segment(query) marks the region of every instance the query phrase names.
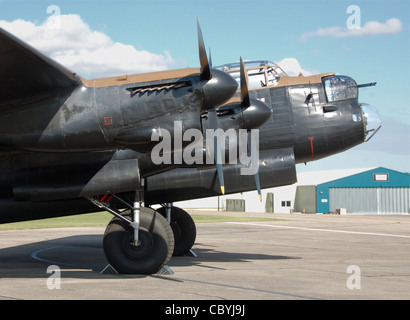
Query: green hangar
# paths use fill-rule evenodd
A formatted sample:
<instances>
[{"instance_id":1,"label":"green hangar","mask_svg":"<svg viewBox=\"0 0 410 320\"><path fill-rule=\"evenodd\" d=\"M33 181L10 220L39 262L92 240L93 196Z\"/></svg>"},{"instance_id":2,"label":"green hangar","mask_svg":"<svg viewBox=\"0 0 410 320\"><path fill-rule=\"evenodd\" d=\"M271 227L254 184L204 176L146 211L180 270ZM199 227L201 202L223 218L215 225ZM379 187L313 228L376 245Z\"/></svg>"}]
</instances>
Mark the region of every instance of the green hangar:
<instances>
[{"instance_id":1,"label":"green hangar","mask_svg":"<svg viewBox=\"0 0 410 320\"><path fill-rule=\"evenodd\" d=\"M410 174L403 173L382 167L377 168L339 179L316 185L316 212L321 213L325 213L334 212L352 214L410 214ZM299 194L305 193L300 190ZM294 200L298 203L298 198ZM298 197L298 191L295 196Z\"/></svg>"}]
</instances>

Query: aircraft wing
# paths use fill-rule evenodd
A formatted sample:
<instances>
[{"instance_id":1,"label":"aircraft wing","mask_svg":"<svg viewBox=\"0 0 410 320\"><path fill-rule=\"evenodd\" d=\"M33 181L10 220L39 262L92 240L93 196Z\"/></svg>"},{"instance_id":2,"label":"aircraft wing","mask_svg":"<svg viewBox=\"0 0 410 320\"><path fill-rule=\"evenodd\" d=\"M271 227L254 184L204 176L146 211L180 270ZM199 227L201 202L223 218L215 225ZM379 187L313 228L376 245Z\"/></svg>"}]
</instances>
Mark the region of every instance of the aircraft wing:
<instances>
[{"instance_id":1,"label":"aircraft wing","mask_svg":"<svg viewBox=\"0 0 410 320\"><path fill-rule=\"evenodd\" d=\"M33 97L40 96L53 92L57 92L63 89L77 85L81 82L80 78L53 60L36 50L26 43L17 38L0 27L0 109L5 108L5 105L11 107Z\"/></svg>"}]
</instances>

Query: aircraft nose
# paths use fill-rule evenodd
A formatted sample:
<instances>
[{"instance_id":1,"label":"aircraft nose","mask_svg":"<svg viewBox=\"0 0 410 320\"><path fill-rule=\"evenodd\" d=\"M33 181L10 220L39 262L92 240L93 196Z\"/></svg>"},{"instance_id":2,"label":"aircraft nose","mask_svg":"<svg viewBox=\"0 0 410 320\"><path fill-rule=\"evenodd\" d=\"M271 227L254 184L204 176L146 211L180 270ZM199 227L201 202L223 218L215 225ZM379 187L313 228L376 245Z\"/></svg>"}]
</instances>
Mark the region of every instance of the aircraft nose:
<instances>
[{"instance_id":1,"label":"aircraft nose","mask_svg":"<svg viewBox=\"0 0 410 320\"><path fill-rule=\"evenodd\" d=\"M203 86L204 98L204 105L205 109L209 109L217 107L223 104L229 100L234 94L238 88L238 84L230 75L226 73L216 69L211 69L212 78L206 82Z\"/></svg>"},{"instance_id":2,"label":"aircraft nose","mask_svg":"<svg viewBox=\"0 0 410 320\"><path fill-rule=\"evenodd\" d=\"M371 105L364 103L361 104L361 109L363 117L363 121L365 133L365 136L364 141L366 142L372 138L380 128L382 120L380 115L376 108Z\"/></svg>"}]
</instances>

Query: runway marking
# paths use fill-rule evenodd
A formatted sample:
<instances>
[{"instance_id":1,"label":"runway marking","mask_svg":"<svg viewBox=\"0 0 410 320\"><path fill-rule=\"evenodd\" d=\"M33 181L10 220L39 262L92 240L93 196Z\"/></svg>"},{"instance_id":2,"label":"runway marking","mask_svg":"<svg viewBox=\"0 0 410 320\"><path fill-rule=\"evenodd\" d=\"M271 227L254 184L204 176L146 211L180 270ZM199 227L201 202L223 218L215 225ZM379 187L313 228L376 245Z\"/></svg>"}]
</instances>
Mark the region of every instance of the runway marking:
<instances>
[{"instance_id":1,"label":"runway marking","mask_svg":"<svg viewBox=\"0 0 410 320\"><path fill-rule=\"evenodd\" d=\"M328 232L341 233L352 234L365 235L380 236L389 237L406 238L410 238L410 236L402 235L389 234L379 233L361 232L353 231L340 230L328 229L314 228L300 227L286 226L262 224L251 223L241 222L226 222L224 223L234 224L265 227L276 228L291 229L302 230L315 231Z\"/></svg>"},{"instance_id":2,"label":"runway marking","mask_svg":"<svg viewBox=\"0 0 410 320\"><path fill-rule=\"evenodd\" d=\"M31 254L31 258L35 259L36 260L44 262L49 263L56 265L62 265L79 268L84 269L92 269L91 267L87 266L80 265L54 261L41 258L38 255L43 252L50 250L52 250L58 248L63 247L62 245L58 245L56 246L50 247L42 249L36 251Z\"/></svg>"},{"instance_id":3,"label":"runway marking","mask_svg":"<svg viewBox=\"0 0 410 320\"><path fill-rule=\"evenodd\" d=\"M184 282L188 282L213 286L228 288L235 289L243 291L249 291L261 293L265 293L275 295L285 296L287 297L303 299L312 300L322 300L321 298L311 297L302 295L294 294L283 292L273 291L261 289L245 287L234 285L212 282L198 280L181 278L177 277L178 278L165 278L168 280L176 280L174 279L180 280ZM158 276L152 276L158 278L160 277Z\"/></svg>"}]
</instances>

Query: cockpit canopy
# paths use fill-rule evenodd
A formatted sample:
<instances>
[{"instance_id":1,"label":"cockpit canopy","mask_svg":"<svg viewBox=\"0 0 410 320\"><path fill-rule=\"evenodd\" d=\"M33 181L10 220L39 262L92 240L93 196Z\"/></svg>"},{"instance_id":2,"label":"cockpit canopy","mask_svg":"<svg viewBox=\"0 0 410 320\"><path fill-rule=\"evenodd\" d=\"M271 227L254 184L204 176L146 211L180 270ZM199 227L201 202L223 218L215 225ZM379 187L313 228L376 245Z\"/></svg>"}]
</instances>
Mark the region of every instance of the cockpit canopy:
<instances>
[{"instance_id":1,"label":"cockpit canopy","mask_svg":"<svg viewBox=\"0 0 410 320\"><path fill-rule=\"evenodd\" d=\"M286 76L287 74L276 64L270 61L264 60L260 60L256 61L245 61L245 68L248 74L248 81L249 89L265 87L266 86L273 86L277 84L281 76ZM240 63L236 62L215 67L215 68L228 73L238 82L240 88Z\"/></svg>"},{"instance_id":2,"label":"cockpit canopy","mask_svg":"<svg viewBox=\"0 0 410 320\"><path fill-rule=\"evenodd\" d=\"M345 76L341 76L332 76L323 78L323 82L328 102L332 102L350 99L358 99L358 87L356 81L349 77Z\"/></svg>"}]
</instances>

